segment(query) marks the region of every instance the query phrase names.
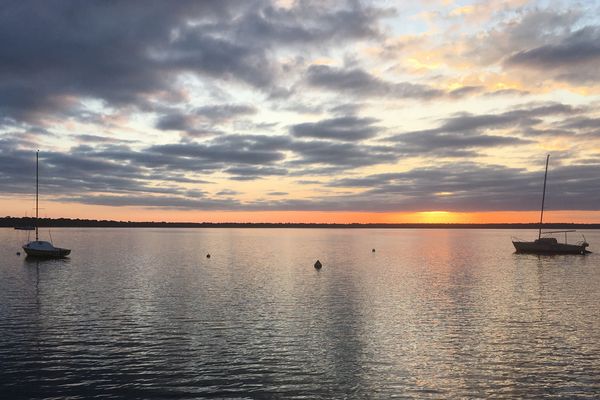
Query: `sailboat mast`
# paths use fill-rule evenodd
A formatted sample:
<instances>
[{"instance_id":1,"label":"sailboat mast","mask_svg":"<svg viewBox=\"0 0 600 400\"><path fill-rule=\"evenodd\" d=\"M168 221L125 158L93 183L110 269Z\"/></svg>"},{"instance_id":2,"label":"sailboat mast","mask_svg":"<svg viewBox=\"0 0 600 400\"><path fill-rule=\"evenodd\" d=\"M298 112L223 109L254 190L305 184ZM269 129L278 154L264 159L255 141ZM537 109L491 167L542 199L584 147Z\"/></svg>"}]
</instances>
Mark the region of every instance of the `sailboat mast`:
<instances>
[{"instance_id":1,"label":"sailboat mast","mask_svg":"<svg viewBox=\"0 0 600 400\"><path fill-rule=\"evenodd\" d=\"M539 232L538 239L540 239L541 238L542 226L544 207L545 198L546 184L548 167L549 157L550 156L548 153L547 157L546 162L544 179L543 192L540 220L539 227Z\"/></svg>"},{"instance_id":2,"label":"sailboat mast","mask_svg":"<svg viewBox=\"0 0 600 400\"><path fill-rule=\"evenodd\" d=\"M35 226L36 236L36 240L37 242L39 238L38 235L38 226L39 210L38 206L39 198L39 150L37 150L36 155L36 215Z\"/></svg>"}]
</instances>

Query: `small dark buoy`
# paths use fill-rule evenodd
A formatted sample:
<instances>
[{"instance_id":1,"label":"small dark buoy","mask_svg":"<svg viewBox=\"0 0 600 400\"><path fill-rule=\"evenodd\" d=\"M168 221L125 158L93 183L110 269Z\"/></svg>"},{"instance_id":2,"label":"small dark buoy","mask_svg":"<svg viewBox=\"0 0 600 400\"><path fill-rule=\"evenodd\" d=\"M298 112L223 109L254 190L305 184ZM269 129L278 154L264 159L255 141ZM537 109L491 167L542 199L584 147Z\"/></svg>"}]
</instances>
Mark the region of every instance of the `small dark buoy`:
<instances>
[{"instance_id":1,"label":"small dark buoy","mask_svg":"<svg viewBox=\"0 0 600 400\"><path fill-rule=\"evenodd\" d=\"M20 252L16 252L16 255L19 256L22 254Z\"/></svg>"},{"instance_id":2,"label":"small dark buoy","mask_svg":"<svg viewBox=\"0 0 600 400\"><path fill-rule=\"evenodd\" d=\"M317 269L321 269L322 267L322 265L320 261L318 260L317 260L314 265L314 268Z\"/></svg>"},{"instance_id":3,"label":"small dark buoy","mask_svg":"<svg viewBox=\"0 0 600 400\"><path fill-rule=\"evenodd\" d=\"M207 253L206 258L210 258L211 256L212 255L208 254Z\"/></svg>"},{"instance_id":4,"label":"small dark buoy","mask_svg":"<svg viewBox=\"0 0 600 400\"><path fill-rule=\"evenodd\" d=\"M372 252L374 253L376 251L373 247Z\"/></svg>"}]
</instances>

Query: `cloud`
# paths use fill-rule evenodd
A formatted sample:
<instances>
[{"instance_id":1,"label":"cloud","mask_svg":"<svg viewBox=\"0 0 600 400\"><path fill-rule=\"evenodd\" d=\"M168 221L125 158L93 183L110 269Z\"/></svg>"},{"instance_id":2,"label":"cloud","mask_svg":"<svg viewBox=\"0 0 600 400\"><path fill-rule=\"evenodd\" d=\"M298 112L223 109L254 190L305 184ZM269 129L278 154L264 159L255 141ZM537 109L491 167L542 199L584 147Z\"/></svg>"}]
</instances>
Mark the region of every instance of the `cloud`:
<instances>
[{"instance_id":1,"label":"cloud","mask_svg":"<svg viewBox=\"0 0 600 400\"><path fill-rule=\"evenodd\" d=\"M365 191L346 198L350 203L361 202L371 199L373 203L372 209L380 211L405 211L436 210L455 211L538 210L543 179L543 170L528 171L524 169L506 167L499 165L483 165L466 162L444 164L429 168L416 168L406 172L378 174L362 177L333 180L328 186L344 188L365 188ZM564 210L593 210L597 208L595 202L600 201L600 193L595 189L600 182L600 166L580 165L551 167L549 173L547 209Z\"/></svg>"},{"instance_id":2,"label":"cloud","mask_svg":"<svg viewBox=\"0 0 600 400\"><path fill-rule=\"evenodd\" d=\"M290 149L294 151L299 157L289 162L289 166L298 167L312 165L320 165L328 167L320 171L313 166L307 174L324 174L338 172L342 170L355 168L365 166L374 165L396 161L398 156L392 146L378 146L354 143L320 140L312 140L310 141L295 141L290 144Z\"/></svg>"},{"instance_id":3,"label":"cloud","mask_svg":"<svg viewBox=\"0 0 600 400\"><path fill-rule=\"evenodd\" d=\"M217 196L233 196L238 195L243 193L240 192L235 190L227 189L223 189L216 193Z\"/></svg>"},{"instance_id":4,"label":"cloud","mask_svg":"<svg viewBox=\"0 0 600 400\"><path fill-rule=\"evenodd\" d=\"M600 76L597 66L600 61L600 26L589 26L578 30L561 39L558 44L548 44L517 52L506 59L505 65L509 67L524 67L547 72L555 79L568 81L576 83L597 83Z\"/></svg>"},{"instance_id":5,"label":"cloud","mask_svg":"<svg viewBox=\"0 0 600 400\"><path fill-rule=\"evenodd\" d=\"M119 139L107 136L96 135L88 134L73 134L73 138L80 142L93 144L98 143L115 143L119 142L124 143L129 143L134 142L133 140Z\"/></svg>"},{"instance_id":6,"label":"cloud","mask_svg":"<svg viewBox=\"0 0 600 400\"><path fill-rule=\"evenodd\" d=\"M555 43L569 33L571 28L581 17L581 10L559 11L548 9L531 8L518 10L517 12L500 15L501 20L494 24L484 25L482 29L473 35L468 35L465 39L465 51L459 55L461 59L471 60L483 65L489 65L500 64L506 57L521 51L541 46L547 44Z\"/></svg>"},{"instance_id":7,"label":"cloud","mask_svg":"<svg viewBox=\"0 0 600 400\"><path fill-rule=\"evenodd\" d=\"M263 7L254 7L256 11L245 13L235 24L234 30L237 38L241 40L250 40L263 46L280 44L304 46L309 43L342 42L364 38L379 38L382 34L377 22L380 18L391 16L393 10L362 6L360 1L336 2L306 1L297 1L291 8L278 7L267 5Z\"/></svg>"},{"instance_id":8,"label":"cloud","mask_svg":"<svg viewBox=\"0 0 600 400\"><path fill-rule=\"evenodd\" d=\"M180 34L173 42L155 49L150 56L150 61L158 66L163 66L176 71L188 71L226 80L231 79L240 81L253 86L266 88L271 85L274 74L275 66L263 48L251 46L245 43L214 36L196 27L189 27L181 30Z\"/></svg>"},{"instance_id":9,"label":"cloud","mask_svg":"<svg viewBox=\"0 0 600 400\"><path fill-rule=\"evenodd\" d=\"M352 188L351 192L343 194L321 192L319 196L298 199L236 200L237 191L221 190L213 198L199 188L190 188L189 183L202 183L191 178L190 173L196 166L194 156L199 148L193 148L182 155L178 148L163 152L135 151L125 146L106 145L100 150L84 146L74 148L67 154L52 152L41 152L42 194L56 200L87 204L172 209L233 210L403 211L436 210L461 211L522 210L537 210L543 175L543 159L535 170L529 171L523 168L511 168L500 165L483 165L465 161L446 163L433 167L419 167L403 172L392 172L320 181L302 181L332 188ZM583 160L580 164L571 163L567 157L563 163L554 161L549 172L548 195L548 209L570 209L595 210L600 199L600 163ZM297 165L323 165L324 169L348 168L382 162L372 160L374 152L356 144L322 141L293 141L256 137L248 145L258 149L295 148L301 158L296 160ZM17 139L2 139L0 150L0 188L4 194L17 193L32 193L34 182L34 152L21 150ZM233 180L257 179L269 176L290 176L290 170L279 166L279 162L275 161L269 165L228 163L209 161L202 167L209 171L222 171L232 175ZM398 158L393 149L385 147L377 149L392 161ZM268 192L269 196L287 196L286 192ZM561 160L563 154L555 153L552 159ZM313 149L322 147L324 151L315 153ZM570 118L569 123L578 122ZM291 161L287 167L293 168Z\"/></svg>"},{"instance_id":10,"label":"cloud","mask_svg":"<svg viewBox=\"0 0 600 400\"><path fill-rule=\"evenodd\" d=\"M427 85L404 82L396 83L383 80L374 76L359 68L336 68L324 65L312 65L307 69L306 82L311 86L339 92L343 92L363 97L366 96L386 96L400 98L406 98L421 99L425 100L443 96L444 92Z\"/></svg>"},{"instance_id":11,"label":"cloud","mask_svg":"<svg viewBox=\"0 0 600 400\"><path fill-rule=\"evenodd\" d=\"M40 152L40 183L41 191L48 197L69 193L90 193L97 192L126 193L177 193L180 189L175 185L168 186L157 184L155 175L141 166L130 163L119 162L101 157L89 157L90 147L86 145L71 149L68 153L45 151ZM16 193L32 193L35 182L35 151L21 149L21 140L1 140L2 144L0 151L0 191L5 194ZM164 171L161 177L164 181L176 182L187 179L172 172Z\"/></svg>"},{"instance_id":12,"label":"cloud","mask_svg":"<svg viewBox=\"0 0 600 400\"><path fill-rule=\"evenodd\" d=\"M164 130L171 130L180 131L193 130L192 125L194 124L189 116L178 112L166 115L159 118L155 125L157 129Z\"/></svg>"},{"instance_id":13,"label":"cloud","mask_svg":"<svg viewBox=\"0 0 600 400\"><path fill-rule=\"evenodd\" d=\"M126 196L106 195L84 195L76 196L65 196L57 198L56 201L67 202L72 202L84 204L110 206L118 207L121 206L134 206L155 209L183 209L206 210L225 210L240 209L240 203L232 199L227 199L195 198L179 196L136 196L130 195Z\"/></svg>"},{"instance_id":14,"label":"cloud","mask_svg":"<svg viewBox=\"0 0 600 400\"><path fill-rule=\"evenodd\" d=\"M230 174L230 179L241 181L255 180L270 176L283 176L288 173L287 169L278 167L271 167L241 166L225 168L223 172Z\"/></svg>"},{"instance_id":15,"label":"cloud","mask_svg":"<svg viewBox=\"0 0 600 400\"><path fill-rule=\"evenodd\" d=\"M142 108L155 98L169 98L171 102L186 102L187 96L179 78L187 74L201 79L248 86L267 93L276 89L282 68L277 57L278 50L298 45L307 51L334 40L338 43L378 37L380 33L379 20L387 15L385 11L353 1L330 3L301 1L288 8L273 7L269 2L212 0L198 2L181 0L174 4L152 1L141 7L137 3L117 2L72 3L59 1L40 4L28 0L4 5L0 18L0 45L3 49L0 73L0 116L31 122L40 122L45 114L56 114L75 108L82 99L99 99L113 107L133 106ZM242 109L212 109L208 107L197 111L209 118L215 118L220 111L237 113ZM166 128L178 125L173 116L160 124Z\"/></svg>"},{"instance_id":16,"label":"cloud","mask_svg":"<svg viewBox=\"0 0 600 400\"><path fill-rule=\"evenodd\" d=\"M155 126L157 129L167 131L178 131L192 137L208 136L223 133L215 128L215 125L225 123L247 115L255 114L257 111L255 107L249 105L237 104L222 104L220 105L214 105L198 107L190 111L170 110L156 119Z\"/></svg>"},{"instance_id":17,"label":"cloud","mask_svg":"<svg viewBox=\"0 0 600 400\"><path fill-rule=\"evenodd\" d=\"M499 89L501 90L497 90L490 92L486 93L485 95L490 97L495 96L524 96L530 94L530 92L525 90L511 89Z\"/></svg>"},{"instance_id":18,"label":"cloud","mask_svg":"<svg viewBox=\"0 0 600 400\"><path fill-rule=\"evenodd\" d=\"M222 104L220 105L212 105L199 107L193 110L193 114L212 122L221 122L240 116L256 114L257 110L256 107L250 105L240 104Z\"/></svg>"},{"instance_id":19,"label":"cloud","mask_svg":"<svg viewBox=\"0 0 600 400\"><path fill-rule=\"evenodd\" d=\"M345 141L356 141L366 139L373 137L377 134L379 129L374 125L378 120L371 118L362 118L347 116L328 119L313 123L303 123L292 126L290 130L291 134L297 137L304 137Z\"/></svg>"},{"instance_id":20,"label":"cloud","mask_svg":"<svg viewBox=\"0 0 600 400\"><path fill-rule=\"evenodd\" d=\"M555 125L562 129L573 131L580 134L587 134L600 137L600 117L591 117L583 115L580 115L557 122Z\"/></svg>"},{"instance_id":21,"label":"cloud","mask_svg":"<svg viewBox=\"0 0 600 400\"><path fill-rule=\"evenodd\" d=\"M205 143L182 143L159 145L152 146L146 150L151 154L181 158L192 159L202 163L216 163L229 164L233 163L242 164L251 164L262 165L283 160L285 156L282 151L282 146L288 144L288 139L281 137L274 137L254 135L226 135Z\"/></svg>"},{"instance_id":22,"label":"cloud","mask_svg":"<svg viewBox=\"0 0 600 400\"><path fill-rule=\"evenodd\" d=\"M460 88L452 90L448 93L449 96L454 97L462 97L468 95L482 92L485 89L481 86L465 86Z\"/></svg>"},{"instance_id":23,"label":"cloud","mask_svg":"<svg viewBox=\"0 0 600 400\"><path fill-rule=\"evenodd\" d=\"M534 143L529 139L507 134L497 135L487 133L488 131L515 128L519 127L519 134L523 132L531 132L534 126L541 122L540 117L570 114L576 111L573 107L557 103L548 103L544 104L532 103L503 113L474 115L467 113L462 113L446 119L436 128L402 133L391 136L385 140L398 143L399 148L403 153L416 155L431 153L452 157L467 157L476 155L471 149L478 148L483 148L487 149L502 146L513 146Z\"/></svg>"},{"instance_id":24,"label":"cloud","mask_svg":"<svg viewBox=\"0 0 600 400\"><path fill-rule=\"evenodd\" d=\"M502 69L512 81L520 82L525 91L538 92L542 89L547 89L549 85L539 85L540 82L566 82L577 85L595 85L599 77L596 65L600 59L600 25L590 16L597 14L597 4L580 3L571 5L568 10L560 9L558 5L550 5L544 8L536 6L527 6L516 9L512 12L497 13L495 17L486 24L481 25L476 33L460 37L460 48L465 50L458 52L442 49L448 62L458 66L465 63L474 64L473 69L481 66Z\"/></svg>"},{"instance_id":25,"label":"cloud","mask_svg":"<svg viewBox=\"0 0 600 400\"><path fill-rule=\"evenodd\" d=\"M339 104L331 107L328 111L335 115L342 116L357 114L364 105L365 104L359 103L348 103L344 104Z\"/></svg>"},{"instance_id":26,"label":"cloud","mask_svg":"<svg viewBox=\"0 0 600 400\"><path fill-rule=\"evenodd\" d=\"M238 135L228 134L200 142L183 142L155 145L134 149L128 144L92 141L94 146L85 144L72 147L66 151L43 151L40 156L45 185L52 194L83 193L106 193L133 194L142 192L181 195L187 193L189 184L207 184L206 177L218 172L227 174L232 181L247 181L277 176L300 175L306 174L304 168L311 166L311 173L316 174L344 170L396 160L393 148L385 146L372 146L359 143L342 143L324 140L296 140L288 136L274 135ZM18 136L2 138L0 184L4 193L22 193L31 191L31 184L33 152L23 149L32 145Z\"/></svg>"},{"instance_id":27,"label":"cloud","mask_svg":"<svg viewBox=\"0 0 600 400\"><path fill-rule=\"evenodd\" d=\"M441 165L431 168L418 168L400 173L375 174L360 178L341 179L333 182L328 186L339 188L348 187L356 189L365 188L362 192L343 195L323 195L302 199L260 200L241 202L231 199L192 198L165 195L143 196L127 196L97 195L65 197L60 200L94 204L120 206L124 205L171 209L238 210L252 211L275 210L304 211L355 211L388 212L439 210L460 212L471 211L491 211L504 210L521 211L538 210L543 179L543 167L532 172L517 168L509 168L499 165L484 165L461 162ZM600 183L600 165L581 165L552 167L549 173L548 193L546 205L548 210L596 210L600 195L596 189Z\"/></svg>"}]
</instances>

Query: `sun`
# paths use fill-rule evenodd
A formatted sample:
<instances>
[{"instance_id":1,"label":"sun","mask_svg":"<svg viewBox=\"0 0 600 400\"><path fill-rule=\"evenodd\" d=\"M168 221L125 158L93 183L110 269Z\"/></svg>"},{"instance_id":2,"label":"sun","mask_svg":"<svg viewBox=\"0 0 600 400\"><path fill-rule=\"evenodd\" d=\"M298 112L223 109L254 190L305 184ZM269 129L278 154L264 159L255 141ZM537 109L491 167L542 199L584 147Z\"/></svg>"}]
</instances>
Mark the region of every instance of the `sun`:
<instances>
[{"instance_id":1,"label":"sun","mask_svg":"<svg viewBox=\"0 0 600 400\"><path fill-rule=\"evenodd\" d=\"M461 222L460 216L456 213L451 212L447 211L425 211L415 213L416 222L421 223L454 223Z\"/></svg>"}]
</instances>

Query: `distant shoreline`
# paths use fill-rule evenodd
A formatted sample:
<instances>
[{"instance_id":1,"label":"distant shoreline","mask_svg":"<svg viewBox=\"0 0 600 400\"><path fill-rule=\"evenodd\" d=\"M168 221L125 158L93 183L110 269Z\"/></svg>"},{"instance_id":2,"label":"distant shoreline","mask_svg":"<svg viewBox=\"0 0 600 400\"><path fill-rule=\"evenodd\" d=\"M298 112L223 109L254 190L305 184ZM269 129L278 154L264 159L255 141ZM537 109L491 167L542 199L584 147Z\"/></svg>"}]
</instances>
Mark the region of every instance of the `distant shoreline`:
<instances>
[{"instance_id":1,"label":"distant shoreline","mask_svg":"<svg viewBox=\"0 0 600 400\"><path fill-rule=\"evenodd\" d=\"M397 224L375 223L352 223L348 224L336 223L216 223L204 222L200 223L186 222L144 222L101 220L61 218L40 218L38 221L39 227L70 227L79 228L83 227L96 228L146 228L150 227L159 228L317 228L340 229L468 229L538 229L538 223L490 223L484 224L462 223L401 223ZM562 223L544 223L544 229L600 229L600 224ZM34 217L12 217L0 217L0 227L11 228L17 226L33 225Z\"/></svg>"}]
</instances>

